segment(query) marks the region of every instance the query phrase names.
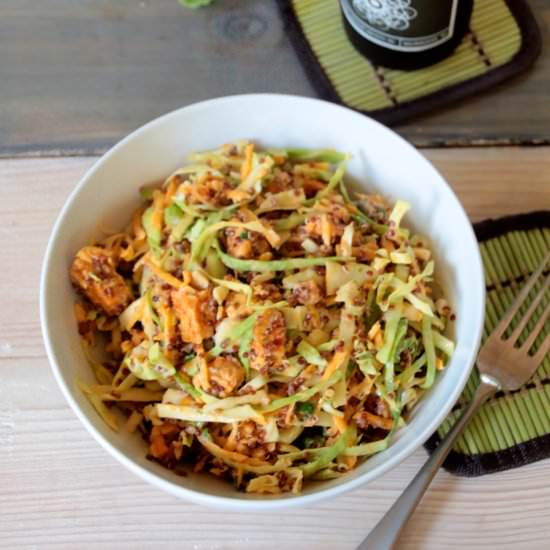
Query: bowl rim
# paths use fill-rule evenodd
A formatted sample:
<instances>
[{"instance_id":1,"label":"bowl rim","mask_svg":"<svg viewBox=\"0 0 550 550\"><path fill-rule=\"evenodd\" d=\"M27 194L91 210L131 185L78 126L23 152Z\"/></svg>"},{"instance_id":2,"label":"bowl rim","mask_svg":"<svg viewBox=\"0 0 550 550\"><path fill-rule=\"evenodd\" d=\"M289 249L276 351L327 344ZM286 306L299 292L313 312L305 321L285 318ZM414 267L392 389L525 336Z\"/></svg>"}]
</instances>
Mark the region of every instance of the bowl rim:
<instances>
[{"instance_id":1,"label":"bowl rim","mask_svg":"<svg viewBox=\"0 0 550 550\"><path fill-rule=\"evenodd\" d=\"M471 223L462 205L451 186L427 158L397 133L373 119L343 106L319 99L287 94L252 93L219 97L194 103L167 113L141 126L123 138L96 160L80 179L62 206L51 231L43 258L40 280L40 319L43 339L49 363L62 393L76 415L95 440L122 465L145 481L179 498L218 509L246 512L279 510L307 506L346 493L380 477L395 467L417 450L437 429L449 412L461 393L473 368L481 340L485 309L485 283L480 252ZM469 241L468 246L474 249L475 265L468 266L475 274L479 286L477 290L481 299L472 317L475 321L474 329L477 333L475 344L468 352L464 360L466 364L452 393L452 398L439 409L412 443L374 469L351 479L344 478L336 485L304 495L247 499L208 494L173 483L147 470L109 442L95 427L73 397L68 384L64 378L54 352L47 313L50 307L47 294L49 286L49 269L52 251L68 215L77 196L93 177L101 165L136 138L169 119L182 113L221 105L259 100L272 101L279 100L322 104L324 108L339 110L365 119L379 132L390 133L406 148L421 156L439 176L441 182L455 201L458 215L462 216L467 233L463 237Z\"/></svg>"}]
</instances>

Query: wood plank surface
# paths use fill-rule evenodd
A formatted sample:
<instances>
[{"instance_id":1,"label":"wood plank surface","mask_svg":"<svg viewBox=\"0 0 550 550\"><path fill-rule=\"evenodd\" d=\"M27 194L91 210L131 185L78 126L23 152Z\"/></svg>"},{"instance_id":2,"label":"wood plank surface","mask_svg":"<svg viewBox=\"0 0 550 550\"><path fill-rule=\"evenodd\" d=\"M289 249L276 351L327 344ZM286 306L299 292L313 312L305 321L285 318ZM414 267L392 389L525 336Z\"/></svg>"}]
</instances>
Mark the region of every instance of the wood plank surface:
<instances>
[{"instance_id":1,"label":"wood plank surface","mask_svg":"<svg viewBox=\"0 0 550 550\"><path fill-rule=\"evenodd\" d=\"M39 154L88 154L101 152L132 130L160 114L203 99L239 93L270 92L315 96L315 91L307 80L287 37L274 0L218 0L209 8L198 10L183 9L176 0L91 0L80 2L69 0L1 0L0 5L0 156ZM526 142L549 142L550 135L550 50L544 47L542 57L530 73L456 105L410 122L398 128L402 135L422 146L463 143ZM530 0L545 37L550 29L550 1Z\"/></svg>"},{"instance_id":2,"label":"wood plank surface","mask_svg":"<svg viewBox=\"0 0 550 550\"><path fill-rule=\"evenodd\" d=\"M25 159L0 161L0 256L4 260L0 275L0 505L0 548L94 548L159 548L162 544L184 549L289 549L352 550L385 512L426 458L421 449L397 468L367 487L308 509L259 515L219 513L175 499L132 475L105 453L82 427L60 394L49 368L40 337L38 302L38 278L44 247L57 212L84 171L94 162L93 158ZM440 472L398 546L406 550L459 548L546 549L550 535L550 459L521 468L475 479L459 478ZM427 150L426 152L451 183L473 220L499 215L550 207L550 148L502 149Z\"/></svg>"}]
</instances>

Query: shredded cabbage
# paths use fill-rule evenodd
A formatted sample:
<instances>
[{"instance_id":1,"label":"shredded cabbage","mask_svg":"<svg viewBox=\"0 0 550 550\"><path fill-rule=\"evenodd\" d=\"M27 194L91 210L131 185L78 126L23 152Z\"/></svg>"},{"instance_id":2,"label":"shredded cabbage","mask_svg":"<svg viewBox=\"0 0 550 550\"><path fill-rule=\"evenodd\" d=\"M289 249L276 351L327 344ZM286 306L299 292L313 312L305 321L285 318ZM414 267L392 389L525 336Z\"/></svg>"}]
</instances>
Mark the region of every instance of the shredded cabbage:
<instances>
[{"instance_id":1,"label":"shredded cabbage","mask_svg":"<svg viewBox=\"0 0 550 550\"><path fill-rule=\"evenodd\" d=\"M323 370L327 365L327 361L322 357L317 349L306 341L307 340L302 340L298 345L296 349L299 355L303 357L307 362L318 366Z\"/></svg>"}]
</instances>

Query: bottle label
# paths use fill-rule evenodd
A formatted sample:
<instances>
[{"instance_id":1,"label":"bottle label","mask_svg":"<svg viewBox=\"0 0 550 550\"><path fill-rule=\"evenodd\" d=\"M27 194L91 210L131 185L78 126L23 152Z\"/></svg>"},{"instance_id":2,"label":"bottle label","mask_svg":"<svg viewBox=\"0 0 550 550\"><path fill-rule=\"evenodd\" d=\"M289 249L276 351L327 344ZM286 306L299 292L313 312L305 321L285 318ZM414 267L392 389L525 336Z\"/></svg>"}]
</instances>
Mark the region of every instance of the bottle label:
<instances>
[{"instance_id":1,"label":"bottle label","mask_svg":"<svg viewBox=\"0 0 550 550\"><path fill-rule=\"evenodd\" d=\"M393 50L405 52L417 52L431 49L447 41L453 36L458 0L341 0L343 14L354 29L368 40L383 47Z\"/></svg>"}]
</instances>

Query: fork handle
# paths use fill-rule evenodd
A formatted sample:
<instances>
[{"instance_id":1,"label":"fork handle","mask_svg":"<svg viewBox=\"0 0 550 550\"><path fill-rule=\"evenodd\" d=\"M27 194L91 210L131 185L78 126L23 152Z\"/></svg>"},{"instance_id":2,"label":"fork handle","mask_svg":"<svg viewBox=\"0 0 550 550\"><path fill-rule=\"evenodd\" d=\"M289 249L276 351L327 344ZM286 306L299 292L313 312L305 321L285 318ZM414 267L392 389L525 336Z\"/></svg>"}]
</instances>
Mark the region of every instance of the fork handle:
<instances>
[{"instance_id":1,"label":"fork handle","mask_svg":"<svg viewBox=\"0 0 550 550\"><path fill-rule=\"evenodd\" d=\"M448 433L441 441L436 449L394 504L359 546L356 550L384 550L393 548L396 543L401 532L442 464L452 448L455 441L462 432L467 423L482 404L499 389L498 383L493 378L481 374L481 381L471 401L463 411L454 425Z\"/></svg>"}]
</instances>

